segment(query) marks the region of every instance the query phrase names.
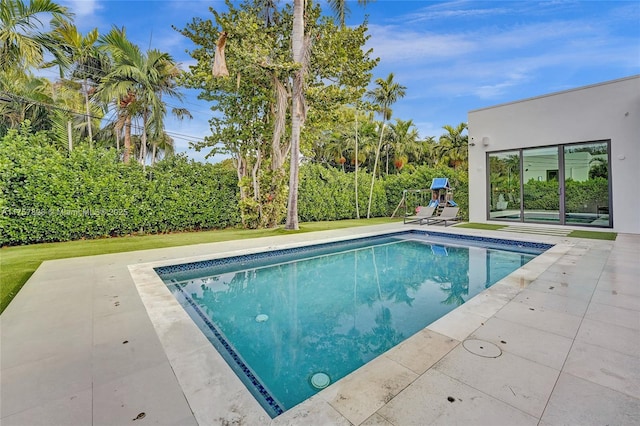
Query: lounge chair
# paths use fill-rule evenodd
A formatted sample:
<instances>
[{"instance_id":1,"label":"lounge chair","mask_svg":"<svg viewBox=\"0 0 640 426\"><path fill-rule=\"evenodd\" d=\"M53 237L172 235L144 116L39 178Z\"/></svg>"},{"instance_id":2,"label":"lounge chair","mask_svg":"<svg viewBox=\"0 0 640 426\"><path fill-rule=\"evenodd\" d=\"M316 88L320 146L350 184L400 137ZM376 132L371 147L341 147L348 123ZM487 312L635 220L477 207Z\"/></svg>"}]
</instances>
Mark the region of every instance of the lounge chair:
<instances>
[{"instance_id":1,"label":"lounge chair","mask_svg":"<svg viewBox=\"0 0 640 426\"><path fill-rule=\"evenodd\" d=\"M448 222L455 222L460 220L460 217L458 215L459 207L444 207L440 215L432 217L427 218L426 221L427 225L434 223L444 223L445 227L448 226Z\"/></svg>"},{"instance_id":2,"label":"lounge chair","mask_svg":"<svg viewBox=\"0 0 640 426\"><path fill-rule=\"evenodd\" d=\"M448 256L448 252L446 247L445 246L437 245L431 245L431 247L432 253L436 256L440 257L444 256Z\"/></svg>"},{"instance_id":3,"label":"lounge chair","mask_svg":"<svg viewBox=\"0 0 640 426\"><path fill-rule=\"evenodd\" d=\"M424 220L429 219L433 214L435 210L435 207L419 206L416 215L410 216L404 216L404 224L410 223L414 223L418 222L421 226Z\"/></svg>"}]
</instances>

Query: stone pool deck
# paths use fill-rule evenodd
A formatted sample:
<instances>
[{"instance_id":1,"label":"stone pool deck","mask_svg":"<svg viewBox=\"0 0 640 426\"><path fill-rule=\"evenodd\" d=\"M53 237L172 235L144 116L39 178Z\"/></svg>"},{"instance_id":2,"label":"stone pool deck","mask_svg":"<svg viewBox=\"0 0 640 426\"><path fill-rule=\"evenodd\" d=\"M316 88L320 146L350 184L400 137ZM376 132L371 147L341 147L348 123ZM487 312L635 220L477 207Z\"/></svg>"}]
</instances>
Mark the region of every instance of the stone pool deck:
<instances>
[{"instance_id":1,"label":"stone pool deck","mask_svg":"<svg viewBox=\"0 0 640 426\"><path fill-rule=\"evenodd\" d=\"M216 424L275 425L425 425L429 424L500 425L640 425L640 235L619 234L616 242L466 229L393 224L369 227L49 261L43 263L0 317L0 425L212 425ZM557 246L396 347L277 418L271 420L190 324L149 270L155 265L176 263L172 259L208 258L230 252L235 254L265 249L412 228L442 232L551 243ZM497 358L489 350L500 348Z\"/></svg>"}]
</instances>

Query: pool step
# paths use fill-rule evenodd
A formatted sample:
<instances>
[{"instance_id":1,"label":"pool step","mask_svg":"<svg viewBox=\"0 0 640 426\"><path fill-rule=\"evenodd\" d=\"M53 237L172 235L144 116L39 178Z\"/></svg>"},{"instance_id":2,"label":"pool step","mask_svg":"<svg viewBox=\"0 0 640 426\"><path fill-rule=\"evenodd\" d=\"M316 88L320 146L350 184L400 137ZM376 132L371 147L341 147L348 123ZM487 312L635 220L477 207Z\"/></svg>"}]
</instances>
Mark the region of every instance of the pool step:
<instances>
[{"instance_id":1,"label":"pool step","mask_svg":"<svg viewBox=\"0 0 640 426\"><path fill-rule=\"evenodd\" d=\"M536 227L524 226L510 225L506 227L499 230L502 230L500 231L519 233L539 234L543 235L566 236L573 231L571 229L561 228L556 228Z\"/></svg>"}]
</instances>

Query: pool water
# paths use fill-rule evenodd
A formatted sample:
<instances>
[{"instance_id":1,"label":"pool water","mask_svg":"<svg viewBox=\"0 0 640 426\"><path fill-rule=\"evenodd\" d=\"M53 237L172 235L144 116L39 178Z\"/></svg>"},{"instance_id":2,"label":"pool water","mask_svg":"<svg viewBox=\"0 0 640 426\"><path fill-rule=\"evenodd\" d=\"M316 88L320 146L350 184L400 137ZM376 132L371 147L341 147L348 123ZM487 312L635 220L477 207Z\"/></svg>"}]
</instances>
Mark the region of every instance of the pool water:
<instances>
[{"instance_id":1,"label":"pool water","mask_svg":"<svg viewBox=\"0 0 640 426\"><path fill-rule=\"evenodd\" d=\"M238 259L217 264L158 272L171 291L269 414L274 417L308 398L414 334L526 263L544 250L510 246L497 248L483 247L477 241L463 247L458 241L408 233L319 247L292 253L285 251L275 256Z\"/></svg>"}]
</instances>

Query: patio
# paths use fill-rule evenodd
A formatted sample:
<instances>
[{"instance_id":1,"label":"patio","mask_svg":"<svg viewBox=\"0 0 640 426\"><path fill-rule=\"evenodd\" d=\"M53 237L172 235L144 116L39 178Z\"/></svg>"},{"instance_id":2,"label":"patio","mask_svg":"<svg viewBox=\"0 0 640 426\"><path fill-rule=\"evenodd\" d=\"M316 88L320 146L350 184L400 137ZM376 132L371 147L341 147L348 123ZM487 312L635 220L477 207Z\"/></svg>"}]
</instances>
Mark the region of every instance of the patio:
<instances>
[{"instance_id":1,"label":"patio","mask_svg":"<svg viewBox=\"0 0 640 426\"><path fill-rule=\"evenodd\" d=\"M0 317L1 369L0 409L2 425L239 424L338 424L351 425L472 424L485 425L640 424L640 234L619 234L616 242L508 232L395 224L143 251L44 262ZM187 321L148 269L181 258L205 258L229 252L243 252L285 246L371 234L413 227L424 230L553 243L555 247L470 301L396 347L277 418L271 420L229 369L225 367ZM496 347L502 353L494 358L487 350Z\"/></svg>"}]
</instances>

